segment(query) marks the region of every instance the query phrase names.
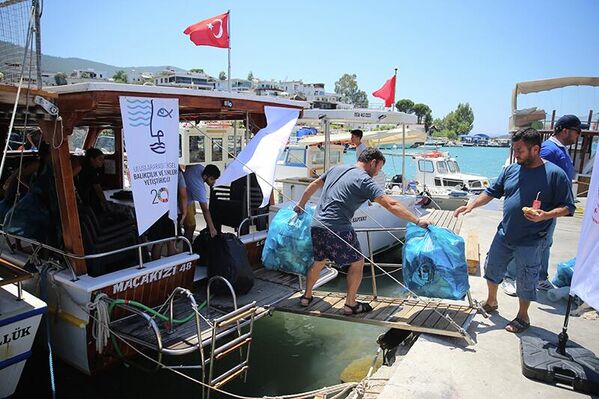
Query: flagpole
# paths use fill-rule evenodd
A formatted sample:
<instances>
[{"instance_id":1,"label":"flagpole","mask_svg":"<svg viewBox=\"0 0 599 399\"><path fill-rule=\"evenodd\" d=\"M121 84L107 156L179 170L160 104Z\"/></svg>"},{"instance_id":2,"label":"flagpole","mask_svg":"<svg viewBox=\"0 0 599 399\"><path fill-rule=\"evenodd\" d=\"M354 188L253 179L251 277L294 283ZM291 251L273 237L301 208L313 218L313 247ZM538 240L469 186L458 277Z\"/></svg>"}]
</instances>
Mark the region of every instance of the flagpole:
<instances>
[{"instance_id":1,"label":"flagpole","mask_svg":"<svg viewBox=\"0 0 599 399\"><path fill-rule=\"evenodd\" d=\"M228 72L227 76L228 80L228 91L231 92L231 36L230 25L231 27L230 20L230 8L227 12L228 16L227 20L228 24L227 30L228 36L228 40L229 44L228 49Z\"/></svg>"},{"instance_id":2,"label":"flagpole","mask_svg":"<svg viewBox=\"0 0 599 399\"><path fill-rule=\"evenodd\" d=\"M394 89L393 87L394 95L393 97L395 102L396 98L396 78L398 69L397 66L394 70ZM392 112L395 108L395 104L392 104L391 109Z\"/></svg>"}]
</instances>

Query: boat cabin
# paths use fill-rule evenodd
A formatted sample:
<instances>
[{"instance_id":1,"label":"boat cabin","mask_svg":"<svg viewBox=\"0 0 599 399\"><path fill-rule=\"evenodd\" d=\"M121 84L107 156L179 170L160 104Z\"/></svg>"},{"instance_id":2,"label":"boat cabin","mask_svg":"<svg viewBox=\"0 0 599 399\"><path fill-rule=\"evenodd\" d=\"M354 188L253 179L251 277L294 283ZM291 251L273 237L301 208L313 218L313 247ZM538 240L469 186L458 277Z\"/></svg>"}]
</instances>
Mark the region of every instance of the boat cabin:
<instances>
[{"instance_id":1,"label":"boat cabin","mask_svg":"<svg viewBox=\"0 0 599 399\"><path fill-rule=\"evenodd\" d=\"M458 190L478 194L490 185L488 178L482 176L466 174L462 173L456 158L450 156L448 152L434 151L418 154L411 156L416 163L416 171L414 180L425 190L434 191L438 192L444 190L448 192Z\"/></svg>"}]
</instances>

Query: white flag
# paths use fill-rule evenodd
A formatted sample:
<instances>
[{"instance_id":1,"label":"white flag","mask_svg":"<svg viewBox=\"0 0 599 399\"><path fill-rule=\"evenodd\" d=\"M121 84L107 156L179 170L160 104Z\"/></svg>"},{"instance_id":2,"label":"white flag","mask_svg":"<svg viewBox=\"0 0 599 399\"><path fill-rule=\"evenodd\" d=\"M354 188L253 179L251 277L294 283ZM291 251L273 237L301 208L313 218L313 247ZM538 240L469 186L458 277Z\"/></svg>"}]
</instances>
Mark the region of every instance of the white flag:
<instances>
[{"instance_id":1,"label":"white flag","mask_svg":"<svg viewBox=\"0 0 599 399\"><path fill-rule=\"evenodd\" d=\"M590 188L587 195L587 199L576 259L576 263L571 285L570 294L578 296L588 304L594 308L599 310L599 156L595 156L593 171L590 184Z\"/></svg>"},{"instance_id":2,"label":"white flag","mask_svg":"<svg viewBox=\"0 0 599 399\"><path fill-rule=\"evenodd\" d=\"M267 126L259 131L239 154L237 158L226 168L220 178L216 181L215 186L227 185L239 178L254 172L263 194L262 208L268 204L275 178L276 162L287 143L291 132L296 123L299 116L299 110L279 107L265 106L265 111Z\"/></svg>"},{"instance_id":3,"label":"white flag","mask_svg":"<svg viewBox=\"0 0 599 399\"><path fill-rule=\"evenodd\" d=\"M168 211L170 219L177 221L177 198L179 115L178 106L178 99L171 99L140 97L130 97L120 96L120 104L128 167L130 176L139 235L143 233L163 215Z\"/></svg>"}]
</instances>

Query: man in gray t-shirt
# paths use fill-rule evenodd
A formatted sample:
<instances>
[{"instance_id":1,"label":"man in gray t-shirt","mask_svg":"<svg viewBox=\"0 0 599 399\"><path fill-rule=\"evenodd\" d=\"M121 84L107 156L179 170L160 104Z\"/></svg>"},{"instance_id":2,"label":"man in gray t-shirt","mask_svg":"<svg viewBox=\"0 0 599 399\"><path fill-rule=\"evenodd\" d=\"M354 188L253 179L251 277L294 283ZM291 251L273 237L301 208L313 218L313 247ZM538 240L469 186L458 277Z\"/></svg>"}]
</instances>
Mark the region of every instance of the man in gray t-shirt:
<instances>
[{"instance_id":1,"label":"man in gray t-shirt","mask_svg":"<svg viewBox=\"0 0 599 399\"><path fill-rule=\"evenodd\" d=\"M411 221L424 228L428 227L428 222L420 219L393 198L385 194L383 189L376 185L372 178L378 174L385 162L385 156L376 148L367 148L360 155L355 165L340 165L329 170L309 185L295 208L296 212L301 213L307 201L318 189L322 188L322 193L316 209L313 226L311 231L313 245L314 263L307 276L306 291L300 299L301 306L309 306L313 299L312 290L327 259L339 265L350 265L347 275L347 295L344 310L344 314L354 314L367 312L373 310L368 304L356 301L356 294L361 281L364 260L356 234L352 228L351 221L356 210L367 200L378 203L396 216Z\"/></svg>"}]
</instances>

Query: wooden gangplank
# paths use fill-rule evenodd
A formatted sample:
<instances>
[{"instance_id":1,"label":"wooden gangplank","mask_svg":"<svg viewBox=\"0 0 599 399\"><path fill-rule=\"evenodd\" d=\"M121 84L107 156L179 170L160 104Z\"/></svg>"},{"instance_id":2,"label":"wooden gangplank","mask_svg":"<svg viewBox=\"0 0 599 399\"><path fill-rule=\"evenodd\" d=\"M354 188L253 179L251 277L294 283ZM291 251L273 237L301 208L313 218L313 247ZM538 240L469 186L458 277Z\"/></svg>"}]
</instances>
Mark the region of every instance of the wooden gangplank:
<instances>
[{"instance_id":1,"label":"wooden gangplank","mask_svg":"<svg viewBox=\"0 0 599 399\"><path fill-rule=\"evenodd\" d=\"M448 229L452 231L457 234L459 234L462 226L463 216L457 217L457 218L453 216L453 211L448 210L444 210L434 209L427 215L424 217L428 220L433 224L439 227L443 227Z\"/></svg>"},{"instance_id":2,"label":"wooden gangplank","mask_svg":"<svg viewBox=\"0 0 599 399\"><path fill-rule=\"evenodd\" d=\"M427 302L420 300L400 298L378 297L358 295L357 300L368 303L373 307L373 311L356 315L344 315L345 293L314 291L314 299L309 307L301 307L299 299L302 293L298 293L275 305L276 310L286 312L366 324L377 325L382 327L395 328L417 332L453 337L463 337L462 333L443 316L448 315L459 326L464 330L468 328L477 311L475 308L465 305L434 301Z\"/></svg>"}]
</instances>

